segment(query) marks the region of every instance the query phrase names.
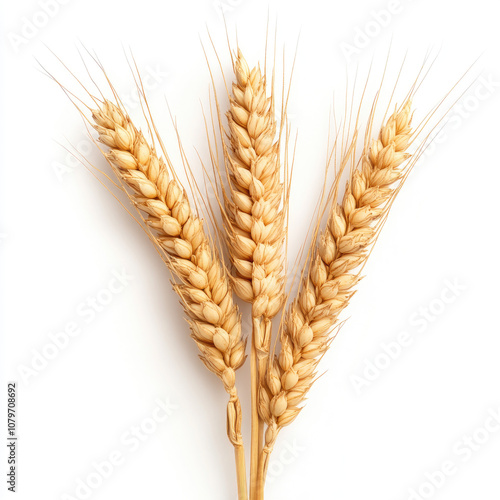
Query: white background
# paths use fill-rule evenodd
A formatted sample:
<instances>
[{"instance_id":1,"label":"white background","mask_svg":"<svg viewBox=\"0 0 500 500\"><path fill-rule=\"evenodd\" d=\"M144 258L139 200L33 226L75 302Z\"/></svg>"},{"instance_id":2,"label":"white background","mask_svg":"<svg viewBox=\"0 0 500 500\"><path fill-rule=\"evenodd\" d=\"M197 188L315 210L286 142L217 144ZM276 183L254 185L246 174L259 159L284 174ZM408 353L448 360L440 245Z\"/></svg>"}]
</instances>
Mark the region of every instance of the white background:
<instances>
[{"instance_id":1,"label":"white background","mask_svg":"<svg viewBox=\"0 0 500 500\"><path fill-rule=\"evenodd\" d=\"M210 80L200 40L207 49L219 90L222 82L207 35L208 28L227 74L231 69L219 7L223 7L232 44L237 27L239 43L251 63L263 60L267 16L278 23L278 60L285 45L288 71L300 33L289 110L293 129L299 131L291 206L290 262L302 245L322 182L329 121L335 91L335 107L343 109L347 66L365 76L372 59L376 76L370 79L368 105L379 85L379 75L393 40L386 86L391 91L406 50L410 55L395 100L404 96L428 49L440 54L415 102L417 122L448 91L478 56L482 57L452 95L460 107L441 138L409 178L365 270L366 276L344 317L350 318L321 364L326 374L315 384L306 407L295 423L282 432L271 465L267 499L417 500L423 498L462 500L500 498L500 423L483 432L489 414L500 412L497 233L498 229L500 36L496 2L483 0L465 2L420 0L342 2L221 0L183 2L67 0L44 17L41 0L2 3L1 176L2 328L3 380L18 380L18 499L56 500L82 497L76 486L91 479L91 499L236 499L232 452L225 435L225 394L218 380L200 364L163 264L139 228L90 173L62 148L74 146L99 166L104 166L88 139L81 118L57 86L39 71L35 57L82 98L83 91L49 52L50 48L84 78L84 69L78 55L79 42L99 55L117 88L126 96L133 96L133 83L122 48L131 48L142 73L155 75L149 98L164 139L175 162L179 157L164 97L176 116L182 140L197 176L202 175L195 148L208 160L201 104L208 106ZM21 376L20 368L28 366L70 322L76 322L82 332L32 376ZM113 275L123 269L134 278L94 317L81 314L87 300L103 292ZM134 426L151 426L158 397L176 407L135 450L127 439ZM119 452L123 460L98 486L94 466ZM249 441L248 362L238 377L245 410L245 438ZM412 340L389 361L382 348L404 333ZM446 460L454 466L439 488L425 484ZM357 49L349 59L344 55L346 43ZM367 375L371 377L359 391L354 383ZM10 498L2 478L1 497ZM7 434L3 412L0 436ZM2 382L2 405L6 398L6 384ZM132 104L131 115L139 117L139 109ZM0 470L7 470L3 451ZM454 293L449 283L460 284Z\"/></svg>"}]
</instances>

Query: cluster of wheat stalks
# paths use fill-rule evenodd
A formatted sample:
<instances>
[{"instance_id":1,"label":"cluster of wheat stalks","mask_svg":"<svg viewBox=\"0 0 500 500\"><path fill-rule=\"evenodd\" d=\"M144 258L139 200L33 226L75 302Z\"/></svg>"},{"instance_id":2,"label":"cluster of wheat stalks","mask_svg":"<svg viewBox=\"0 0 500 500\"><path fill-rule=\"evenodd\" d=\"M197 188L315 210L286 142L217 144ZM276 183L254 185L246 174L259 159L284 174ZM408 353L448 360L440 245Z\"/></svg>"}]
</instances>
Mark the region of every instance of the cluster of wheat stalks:
<instances>
[{"instance_id":1,"label":"cluster of wheat stalks","mask_svg":"<svg viewBox=\"0 0 500 500\"><path fill-rule=\"evenodd\" d=\"M227 408L227 434L234 447L239 500L260 500L264 498L264 484L270 456L281 429L294 421L303 406L307 394L316 378L318 364L330 345L339 315L353 295L363 267L394 200L411 167L407 150L415 134L411 125L412 110L409 96L384 122L375 139L370 139L372 122L367 126L363 149L358 159L354 148L346 149L332 189L326 198L324 224L320 212L297 294L288 301L285 293L287 220L289 193L284 177L273 89L269 90L265 74L257 67L250 69L239 49L233 61L234 77L226 124L221 127L228 139L223 139L224 165L217 167L223 228L229 261L227 266L182 185L168 156L159 154L155 147L132 122L119 99L112 101L93 97L92 124L105 148L101 149L126 193L139 212L150 237L162 254L176 281L174 288L184 306L192 336L200 351L200 358L207 368L218 376L229 396ZM246 338L242 332L241 316L233 299L233 293L251 305L252 326L250 355L252 426L249 494L241 429L242 413L236 386L236 371L245 361ZM343 199L339 199L339 182L348 159L350 163ZM277 333L278 342L272 344L272 319L279 314L282 318Z\"/></svg>"}]
</instances>

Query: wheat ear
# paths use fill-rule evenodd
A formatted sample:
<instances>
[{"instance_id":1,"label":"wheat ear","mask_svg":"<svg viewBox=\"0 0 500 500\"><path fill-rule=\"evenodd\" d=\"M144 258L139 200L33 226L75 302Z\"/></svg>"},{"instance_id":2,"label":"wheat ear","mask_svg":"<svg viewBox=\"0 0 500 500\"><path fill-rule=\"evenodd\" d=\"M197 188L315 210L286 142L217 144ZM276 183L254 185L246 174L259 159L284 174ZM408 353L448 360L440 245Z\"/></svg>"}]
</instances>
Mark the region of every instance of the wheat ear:
<instances>
[{"instance_id":1,"label":"wheat ear","mask_svg":"<svg viewBox=\"0 0 500 500\"><path fill-rule=\"evenodd\" d=\"M241 319L237 306L233 303L232 288L224 268L220 263L215 247L204 232L202 220L194 213L184 190L162 158L157 155L154 147L149 145L143 135L133 124L122 108L106 100L92 114L100 141L110 148L106 155L119 179L130 189L127 193L137 208L149 215L146 222L158 244L167 252L166 261L170 269L179 282L173 285L183 304L191 330L191 334L201 352L200 357L206 367L221 379L230 397L227 409L227 430L228 436L235 449L239 499L247 500L245 462L241 429L242 413L235 382L235 372L245 361L245 343L241 335Z\"/></svg>"},{"instance_id":2,"label":"wheat ear","mask_svg":"<svg viewBox=\"0 0 500 500\"><path fill-rule=\"evenodd\" d=\"M229 253L235 272L233 279L235 291L239 297L252 304L251 389L252 407L252 425L250 498L253 498L254 486L257 477L259 453L262 447L264 424L258 416L258 387L263 384L271 340L271 320L281 308L284 300L284 279L283 248L286 233L283 196L284 190L280 178L279 140L275 140L277 127L274 112L274 94L266 96L266 79L259 67L251 69L239 49L234 62L235 80L230 98L230 109L227 114L230 144L224 149L230 194L224 196L226 213L225 222Z\"/></svg>"},{"instance_id":3,"label":"wheat ear","mask_svg":"<svg viewBox=\"0 0 500 500\"><path fill-rule=\"evenodd\" d=\"M281 350L267 368L267 388L261 388L259 395L259 411L268 426L259 466L259 500L263 497L264 481L270 454L280 430L296 418L315 379L317 365L333 339L330 334L340 313L348 304L360 275L352 271L365 263L369 253L369 248L389 211L391 203L400 186L405 174L404 162L411 156L405 152L411 137L411 104L408 100L400 111L394 112L381 129L378 139L373 141L368 153L363 156L361 168L353 170L347 184L342 204L333 203L328 222L313 253L311 264L297 297L287 310L280 334Z\"/></svg>"}]
</instances>

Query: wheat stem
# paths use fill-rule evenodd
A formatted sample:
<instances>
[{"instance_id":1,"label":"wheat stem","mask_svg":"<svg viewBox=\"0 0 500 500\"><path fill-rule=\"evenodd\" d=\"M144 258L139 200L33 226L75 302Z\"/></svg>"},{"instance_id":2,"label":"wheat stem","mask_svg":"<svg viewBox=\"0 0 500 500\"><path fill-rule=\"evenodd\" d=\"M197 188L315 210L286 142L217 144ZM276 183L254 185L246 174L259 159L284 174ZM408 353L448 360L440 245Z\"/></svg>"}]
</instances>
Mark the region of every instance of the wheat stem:
<instances>
[{"instance_id":1,"label":"wheat stem","mask_svg":"<svg viewBox=\"0 0 500 500\"><path fill-rule=\"evenodd\" d=\"M245 460L245 455L244 448L241 444L241 446L234 446L235 456L236 469L238 492L238 500L248 500L247 487L246 471Z\"/></svg>"},{"instance_id":2,"label":"wheat stem","mask_svg":"<svg viewBox=\"0 0 500 500\"><path fill-rule=\"evenodd\" d=\"M255 500L264 500L264 494L265 480L269 463L271 450L264 446L259 456L259 461L257 481L257 487Z\"/></svg>"},{"instance_id":3,"label":"wheat stem","mask_svg":"<svg viewBox=\"0 0 500 500\"><path fill-rule=\"evenodd\" d=\"M261 423L258 411L258 364L256 342L261 326L261 318L252 318L252 337L250 358L251 376L251 452L250 475L250 499L255 498L255 494L257 482L258 463L262 440L260 439L259 428Z\"/></svg>"}]
</instances>

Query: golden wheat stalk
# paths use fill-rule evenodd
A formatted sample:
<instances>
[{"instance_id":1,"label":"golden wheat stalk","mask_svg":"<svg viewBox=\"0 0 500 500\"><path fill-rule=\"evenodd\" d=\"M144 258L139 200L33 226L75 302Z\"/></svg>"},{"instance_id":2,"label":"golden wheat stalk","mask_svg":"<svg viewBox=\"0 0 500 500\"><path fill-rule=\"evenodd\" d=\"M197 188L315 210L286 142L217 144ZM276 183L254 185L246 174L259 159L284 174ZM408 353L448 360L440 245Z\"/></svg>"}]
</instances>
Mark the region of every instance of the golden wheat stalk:
<instances>
[{"instance_id":1,"label":"golden wheat stalk","mask_svg":"<svg viewBox=\"0 0 500 500\"><path fill-rule=\"evenodd\" d=\"M191 330L191 334L201 352L200 358L206 367L220 378L229 396L227 408L227 430L228 436L235 449L239 500L247 500L244 450L241 429L242 415L240 402L235 383L235 372L245 362L245 343L241 334L241 318L237 307L233 302L232 287L214 246L204 231L202 221L193 211L185 191L175 178L170 168L133 124L122 107L106 100L91 114L101 142L110 148L106 156L120 180L128 187L127 193L139 211L149 214L146 220L155 240L167 253L166 262L179 283L173 285L182 302Z\"/></svg>"},{"instance_id":2,"label":"golden wheat stalk","mask_svg":"<svg viewBox=\"0 0 500 500\"><path fill-rule=\"evenodd\" d=\"M402 108L394 113L381 128L378 139L372 142L369 152L363 156L361 168L353 170L347 183L342 204L332 203L328 221L315 248L308 273L303 282L298 295L287 310L280 334L281 348L277 356L269 363L266 375L267 385L259 390L259 412L267 427L264 447L259 461L258 500L263 498L264 482L270 455L280 430L291 423L298 415L305 398L315 379L317 365L332 341L331 330L336 325L339 314L348 304L360 275L353 270L364 265L369 254L369 249L389 211L391 204L401 185L405 171L404 164L409 157L406 150L412 136L411 121L411 103L409 99Z\"/></svg>"},{"instance_id":3,"label":"golden wheat stalk","mask_svg":"<svg viewBox=\"0 0 500 500\"><path fill-rule=\"evenodd\" d=\"M228 251L234 270L233 280L235 291L240 298L252 304L251 388L252 408L252 428L250 486L250 499L254 496L258 467L258 459L262 446L264 425L258 414L258 397L259 387L265 384L265 371L271 343L271 320L281 309L284 299L284 243L286 235L284 190L280 177L280 141L275 139L277 128L274 112L274 91L269 98L266 93L266 79L259 67L250 68L239 49L233 65L235 77L230 98L230 109L227 115L229 130L229 146L224 148L226 169L229 179L229 193L224 191L224 222Z\"/></svg>"}]
</instances>

